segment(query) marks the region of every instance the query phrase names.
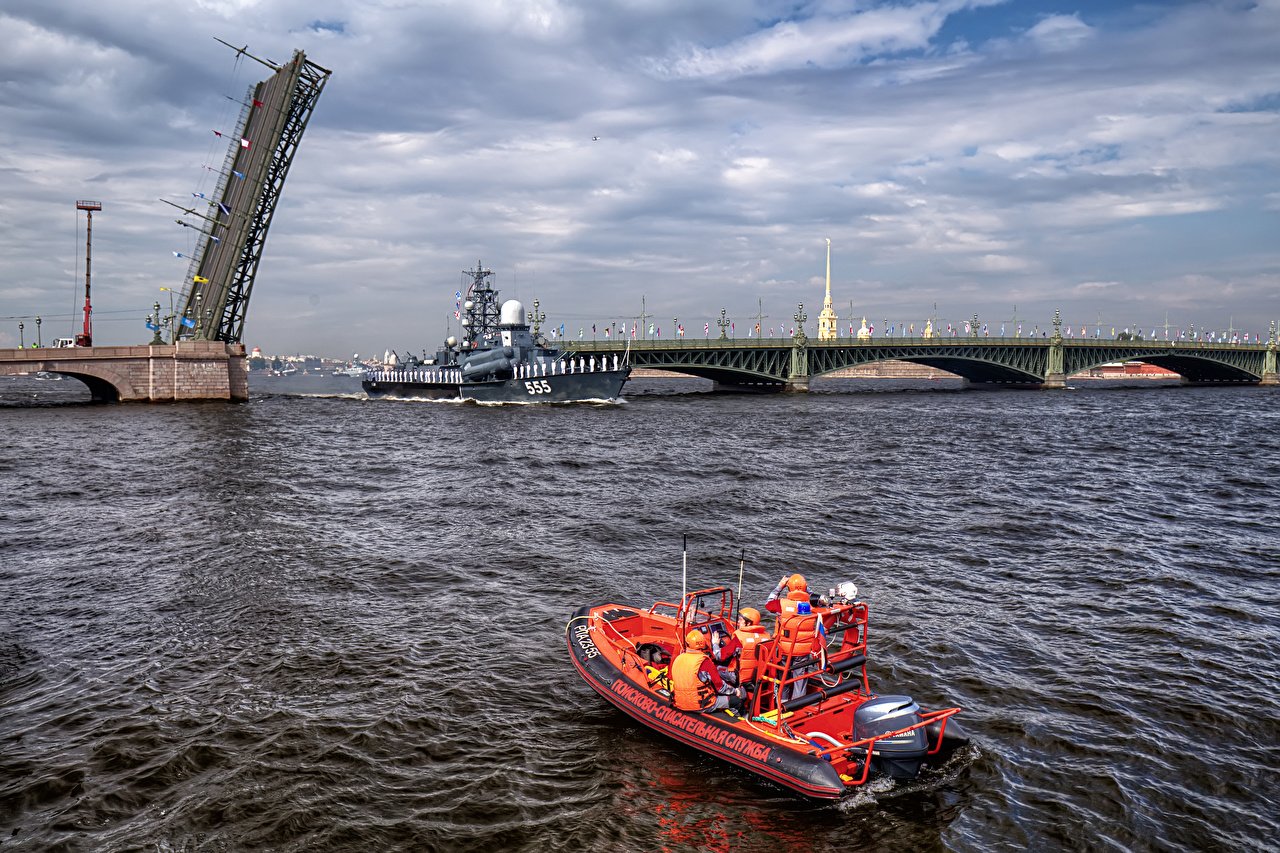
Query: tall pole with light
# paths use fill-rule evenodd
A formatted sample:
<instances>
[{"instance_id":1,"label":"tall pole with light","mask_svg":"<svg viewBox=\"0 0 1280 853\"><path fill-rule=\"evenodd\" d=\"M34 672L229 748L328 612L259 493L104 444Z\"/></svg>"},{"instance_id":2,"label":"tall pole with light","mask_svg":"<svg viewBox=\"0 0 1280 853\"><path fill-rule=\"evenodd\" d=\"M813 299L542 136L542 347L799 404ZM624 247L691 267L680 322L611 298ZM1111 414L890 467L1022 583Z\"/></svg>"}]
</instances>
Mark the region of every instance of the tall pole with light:
<instances>
[{"instance_id":1,"label":"tall pole with light","mask_svg":"<svg viewBox=\"0 0 1280 853\"><path fill-rule=\"evenodd\" d=\"M85 210L87 217L86 245L85 301L84 305L83 332L75 337L75 345L79 347L92 347L90 287L91 283L91 240L92 212L102 210L102 204L97 201L77 200L76 205L77 210Z\"/></svg>"}]
</instances>

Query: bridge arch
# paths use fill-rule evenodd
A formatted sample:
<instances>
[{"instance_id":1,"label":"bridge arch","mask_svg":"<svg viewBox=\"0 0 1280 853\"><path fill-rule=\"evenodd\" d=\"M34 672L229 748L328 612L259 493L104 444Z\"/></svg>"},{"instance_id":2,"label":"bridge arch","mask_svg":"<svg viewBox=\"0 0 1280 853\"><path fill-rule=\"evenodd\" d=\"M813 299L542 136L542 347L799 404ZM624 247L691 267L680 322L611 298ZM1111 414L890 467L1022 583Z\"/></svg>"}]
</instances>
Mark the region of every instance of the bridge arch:
<instances>
[{"instance_id":1,"label":"bridge arch","mask_svg":"<svg viewBox=\"0 0 1280 853\"><path fill-rule=\"evenodd\" d=\"M6 364L0 363L0 375L13 376L39 372L52 373L78 380L88 388L93 402L120 402L121 394L118 384L122 379L127 382L127 378L112 374L117 373L105 365L91 371L82 366L73 367L62 364L45 364L41 362Z\"/></svg>"},{"instance_id":2,"label":"bridge arch","mask_svg":"<svg viewBox=\"0 0 1280 853\"><path fill-rule=\"evenodd\" d=\"M824 375L843 369L892 360L923 365L951 373L972 383L1038 387L1044 383L1046 360L1044 347L1028 346L994 347L977 343L912 341L908 342L817 347L809 349L810 370L814 376Z\"/></svg>"},{"instance_id":3,"label":"bridge arch","mask_svg":"<svg viewBox=\"0 0 1280 853\"><path fill-rule=\"evenodd\" d=\"M1178 373L1187 384L1259 383L1263 378L1266 371L1263 352L1210 345L1199 348L1183 348L1152 351L1151 344L1143 346L1112 346L1101 349L1095 348L1067 347L1064 359L1064 371L1069 377L1109 363L1136 361L1153 365Z\"/></svg>"}]
</instances>

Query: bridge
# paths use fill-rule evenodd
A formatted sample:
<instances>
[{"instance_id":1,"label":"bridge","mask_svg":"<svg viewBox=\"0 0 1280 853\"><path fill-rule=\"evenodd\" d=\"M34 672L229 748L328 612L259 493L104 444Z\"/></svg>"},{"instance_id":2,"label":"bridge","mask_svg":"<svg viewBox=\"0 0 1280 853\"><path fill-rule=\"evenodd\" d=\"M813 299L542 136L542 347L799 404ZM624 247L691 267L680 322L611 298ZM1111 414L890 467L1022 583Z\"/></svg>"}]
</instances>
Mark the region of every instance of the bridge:
<instances>
[{"instance_id":1,"label":"bridge","mask_svg":"<svg viewBox=\"0 0 1280 853\"><path fill-rule=\"evenodd\" d=\"M1183 384L1203 386L1280 385L1277 369L1277 336L1274 322L1268 343L1236 344L1189 341L1168 341L1063 339L1060 320L1055 318L1052 337L959 337L811 340L804 334L801 305L796 333L789 339L703 339L561 342L562 348L575 355L628 352L633 366L672 371L713 380L720 387L767 391L806 392L813 378L878 361L900 360L948 371L974 385L1055 389L1065 388L1068 377L1111 362L1142 361L1180 374Z\"/></svg>"},{"instance_id":2,"label":"bridge","mask_svg":"<svg viewBox=\"0 0 1280 853\"><path fill-rule=\"evenodd\" d=\"M201 202L207 210L171 204L198 221L177 221L200 234L182 290L180 314L169 319L172 334L167 344L161 337L157 302L153 341L139 346L87 346L0 350L0 376L42 371L74 377L87 385L95 401L247 400L248 396L247 363L241 337L258 265L284 182L310 116L331 72L313 63L300 51L280 67L238 49L237 53L258 61L275 72L271 77L249 87L214 191Z\"/></svg>"},{"instance_id":3,"label":"bridge","mask_svg":"<svg viewBox=\"0 0 1280 853\"><path fill-rule=\"evenodd\" d=\"M51 372L80 380L87 386L94 402L163 402L201 400L248 400L248 379L244 345L205 341L179 341L174 344L14 349L0 349L0 376L39 372Z\"/></svg>"}]
</instances>

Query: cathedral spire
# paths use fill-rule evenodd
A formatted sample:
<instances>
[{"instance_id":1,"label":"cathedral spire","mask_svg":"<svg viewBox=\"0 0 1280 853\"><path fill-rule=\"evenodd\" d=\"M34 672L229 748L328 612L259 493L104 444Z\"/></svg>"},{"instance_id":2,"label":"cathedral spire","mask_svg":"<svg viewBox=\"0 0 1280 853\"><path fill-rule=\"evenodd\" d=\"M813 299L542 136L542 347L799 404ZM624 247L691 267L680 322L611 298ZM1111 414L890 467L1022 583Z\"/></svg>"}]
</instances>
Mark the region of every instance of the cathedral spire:
<instances>
[{"instance_id":1,"label":"cathedral spire","mask_svg":"<svg viewBox=\"0 0 1280 853\"><path fill-rule=\"evenodd\" d=\"M831 240L826 238L827 255L826 262L826 290L823 309L820 313L818 323L818 339L821 341L838 339L838 319L832 305L831 288Z\"/></svg>"}]
</instances>

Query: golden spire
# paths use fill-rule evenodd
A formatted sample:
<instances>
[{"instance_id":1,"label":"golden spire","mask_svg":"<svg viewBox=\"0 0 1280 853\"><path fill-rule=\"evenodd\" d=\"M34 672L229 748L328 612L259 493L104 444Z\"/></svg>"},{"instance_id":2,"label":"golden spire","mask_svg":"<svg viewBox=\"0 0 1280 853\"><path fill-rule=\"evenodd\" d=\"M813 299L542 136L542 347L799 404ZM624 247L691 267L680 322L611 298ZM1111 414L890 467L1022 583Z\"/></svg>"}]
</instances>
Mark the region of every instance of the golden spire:
<instances>
[{"instance_id":1,"label":"golden spire","mask_svg":"<svg viewBox=\"0 0 1280 853\"><path fill-rule=\"evenodd\" d=\"M830 306L831 302L831 287L830 260L831 242L829 238L826 238L827 255L826 262L826 292L824 306Z\"/></svg>"},{"instance_id":2,"label":"golden spire","mask_svg":"<svg viewBox=\"0 0 1280 853\"><path fill-rule=\"evenodd\" d=\"M818 322L818 337L819 341L834 340L838 337L838 318L832 306L830 261L831 251L831 239L826 238L827 253L826 268L826 291L823 308L820 314Z\"/></svg>"}]
</instances>

